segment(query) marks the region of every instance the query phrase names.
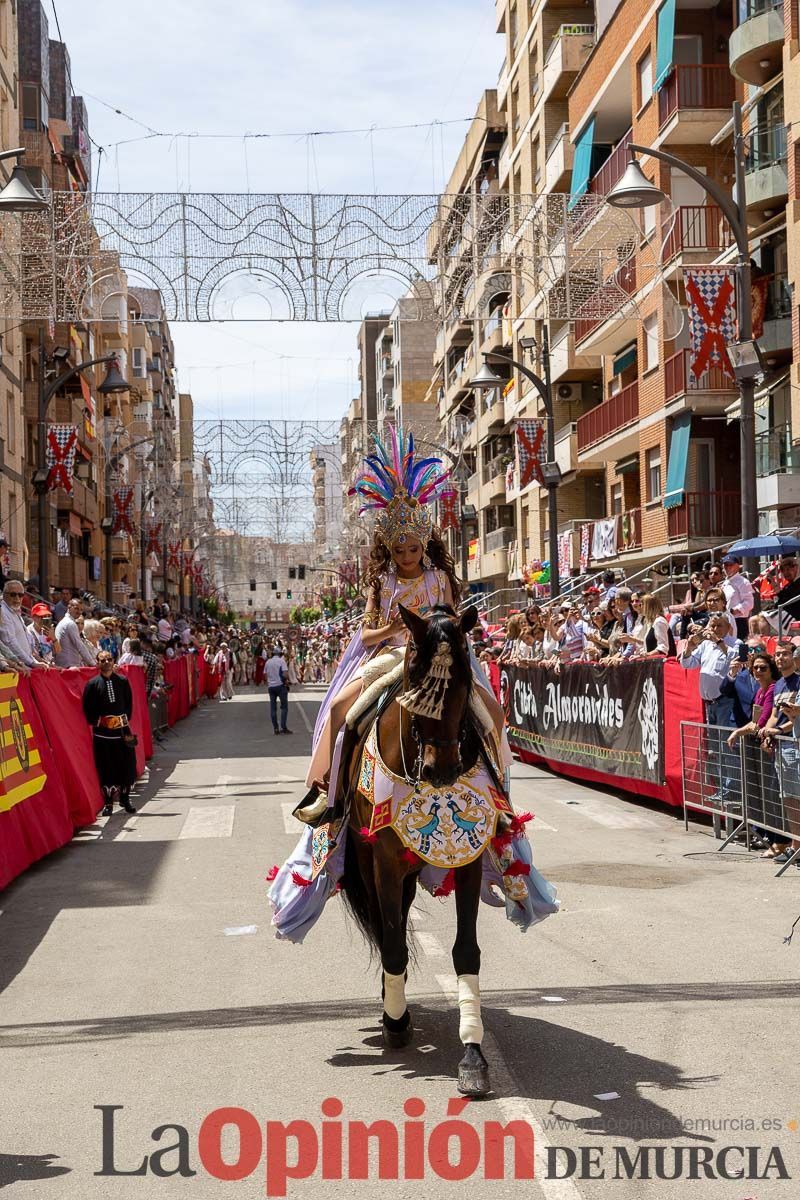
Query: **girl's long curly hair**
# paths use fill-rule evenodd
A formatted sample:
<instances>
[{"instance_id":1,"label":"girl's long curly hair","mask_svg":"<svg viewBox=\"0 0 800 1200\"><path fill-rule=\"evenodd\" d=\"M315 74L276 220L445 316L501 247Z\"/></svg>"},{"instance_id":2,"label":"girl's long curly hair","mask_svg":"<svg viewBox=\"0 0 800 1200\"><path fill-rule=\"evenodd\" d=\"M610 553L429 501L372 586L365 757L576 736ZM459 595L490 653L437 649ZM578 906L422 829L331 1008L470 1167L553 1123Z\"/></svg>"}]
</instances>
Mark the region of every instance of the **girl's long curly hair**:
<instances>
[{"instance_id":1,"label":"girl's long curly hair","mask_svg":"<svg viewBox=\"0 0 800 1200\"><path fill-rule=\"evenodd\" d=\"M392 555L390 547L373 537L373 544L370 554L370 563L366 571L364 581L364 590L368 597L372 594L375 607L379 607L381 585L392 563ZM456 573L455 563L444 542L438 529L434 528L431 536L424 549L434 568L444 571L450 585L456 607L462 595L462 585Z\"/></svg>"}]
</instances>

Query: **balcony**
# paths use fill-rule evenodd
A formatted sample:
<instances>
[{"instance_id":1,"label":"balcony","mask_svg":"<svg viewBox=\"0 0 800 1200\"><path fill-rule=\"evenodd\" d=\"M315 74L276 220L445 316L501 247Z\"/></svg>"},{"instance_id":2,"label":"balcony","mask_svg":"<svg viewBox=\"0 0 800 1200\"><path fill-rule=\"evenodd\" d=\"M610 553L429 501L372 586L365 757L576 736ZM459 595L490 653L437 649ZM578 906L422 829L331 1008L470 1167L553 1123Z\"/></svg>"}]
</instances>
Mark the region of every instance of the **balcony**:
<instances>
[{"instance_id":1,"label":"balcony","mask_svg":"<svg viewBox=\"0 0 800 1200\"><path fill-rule=\"evenodd\" d=\"M763 334L759 339L759 347L765 356L781 356L791 351L792 345L791 316L791 291L786 274L772 277L768 282L765 309Z\"/></svg>"},{"instance_id":2,"label":"balcony","mask_svg":"<svg viewBox=\"0 0 800 1200\"><path fill-rule=\"evenodd\" d=\"M508 136L503 143L500 151L498 165L498 182L500 187L503 188L508 179L511 163L511 156L513 148L512 144Z\"/></svg>"},{"instance_id":3,"label":"balcony","mask_svg":"<svg viewBox=\"0 0 800 1200\"><path fill-rule=\"evenodd\" d=\"M504 333L502 311L497 309L483 325L481 348L483 353L489 353L503 346L507 340Z\"/></svg>"},{"instance_id":4,"label":"balcony","mask_svg":"<svg viewBox=\"0 0 800 1200\"><path fill-rule=\"evenodd\" d=\"M791 426L787 424L756 435L755 439L758 507L765 510L800 504L800 442L793 440Z\"/></svg>"},{"instance_id":5,"label":"balcony","mask_svg":"<svg viewBox=\"0 0 800 1200\"><path fill-rule=\"evenodd\" d=\"M741 496L739 492L727 491L709 491L705 492L686 492L682 506L667 509L668 537L670 541L683 540L699 540L707 542L721 541L738 536L741 530Z\"/></svg>"},{"instance_id":6,"label":"balcony","mask_svg":"<svg viewBox=\"0 0 800 1200\"><path fill-rule=\"evenodd\" d=\"M784 205L788 196L788 163L786 126L782 124L772 124L757 127L748 134L745 145L746 163L745 189L748 209L780 208Z\"/></svg>"},{"instance_id":7,"label":"balcony","mask_svg":"<svg viewBox=\"0 0 800 1200\"><path fill-rule=\"evenodd\" d=\"M577 469L577 422L571 422L558 430L555 435L555 462L558 464L563 476L569 474Z\"/></svg>"},{"instance_id":8,"label":"balcony","mask_svg":"<svg viewBox=\"0 0 800 1200\"><path fill-rule=\"evenodd\" d=\"M615 270L614 275L600 285L594 297L579 310L575 324L575 344L580 346L580 354L610 355L638 336L640 322L637 314L626 301L637 289L636 260L632 259Z\"/></svg>"},{"instance_id":9,"label":"balcony","mask_svg":"<svg viewBox=\"0 0 800 1200\"><path fill-rule=\"evenodd\" d=\"M738 22L729 39L729 60L731 72L742 81L759 86L774 77L780 69L784 43L784 0L738 0Z\"/></svg>"},{"instance_id":10,"label":"balcony","mask_svg":"<svg viewBox=\"0 0 800 1200\"><path fill-rule=\"evenodd\" d=\"M605 462L610 450L606 447L591 453L592 448L612 437L616 437L625 430L637 425L639 417L639 396L638 379L592 409L577 420L577 451L583 462L592 461ZM635 431L631 449L638 449L638 432ZM615 445L614 454L619 456L620 450Z\"/></svg>"},{"instance_id":11,"label":"balcony","mask_svg":"<svg viewBox=\"0 0 800 1200\"><path fill-rule=\"evenodd\" d=\"M625 172L630 157L628 147L633 138L633 131L631 127L625 134L605 162L590 180L588 190L590 194L604 196L609 193Z\"/></svg>"},{"instance_id":12,"label":"balcony","mask_svg":"<svg viewBox=\"0 0 800 1200\"><path fill-rule=\"evenodd\" d=\"M562 24L555 34L545 57L542 78L543 99L563 99L588 58L595 43L595 26L591 24Z\"/></svg>"},{"instance_id":13,"label":"balcony","mask_svg":"<svg viewBox=\"0 0 800 1200\"><path fill-rule=\"evenodd\" d=\"M493 388L482 396L479 402L478 433L479 440L485 437L492 428L505 423L505 408L503 394L501 388Z\"/></svg>"},{"instance_id":14,"label":"balcony","mask_svg":"<svg viewBox=\"0 0 800 1200\"><path fill-rule=\"evenodd\" d=\"M488 532L484 536L484 552L488 554L498 550L507 548L515 536L515 531L513 527L504 527Z\"/></svg>"},{"instance_id":15,"label":"balcony","mask_svg":"<svg viewBox=\"0 0 800 1200\"><path fill-rule=\"evenodd\" d=\"M555 336L550 349L551 381L555 383L568 373L575 379L595 378L603 365L599 355L577 353L575 348L576 336L570 324Z\"/></svg>"},{"instance_id":16,"label":"balcony","mask_svg":"<svg viewBox=\"0 0 800 1200\"><path fill-rule=\"evenodd\" d=\"M727 65L676 65L658 93L659 123L659 143L669 145L702 145L709 142L728 118L735 95L734 83Z\"/></svg>"},{"instance_id":17,"label":"balcony","mask_svg":"<svg viewBox=\"0 0 800 1200\"><path fill-rule=\"evenodd\" d=\"M574 149L569 136L569 125L565 122L561 127L546 149L544 189L547 193L568 191L572 171L574 156Z\"/></svg>"},{"instance_id":18,"label":"balcony","mask_svg":"<svg viewBox=\"0 0 800 1200\"><path fill-rule=\"evenodd\" d=\"M721 415L739 392L733 379L718 367L709 368L698 379L690 369L691 353L685 349L673 355L664 362L666 412L670 417L684 411L690 411L705 415Z\"/></svg>"},{"instance_id":19,"label":"balcony","mask_svg":"<svg viewBox=\"0 0 800 1200\"><path fill-rule=\"evenodd\" d=\"M699 254L704 262L716 257L731 245L733 240L730 225L716 205L704 205L680 206L676 210L674 223L665 240L664 253L665 263L684 255Z\"/></svg>"},{"instance_id":20,"label":"balcony","mask_svg":"<svg viewBox=\"0 0 800 1200\"><path fill-rule=\"evenodd\" d=\"M619 514L617 518L617 544L620 553L642 549L642 509L638 507Z\"/></svg>"}]
</instances>

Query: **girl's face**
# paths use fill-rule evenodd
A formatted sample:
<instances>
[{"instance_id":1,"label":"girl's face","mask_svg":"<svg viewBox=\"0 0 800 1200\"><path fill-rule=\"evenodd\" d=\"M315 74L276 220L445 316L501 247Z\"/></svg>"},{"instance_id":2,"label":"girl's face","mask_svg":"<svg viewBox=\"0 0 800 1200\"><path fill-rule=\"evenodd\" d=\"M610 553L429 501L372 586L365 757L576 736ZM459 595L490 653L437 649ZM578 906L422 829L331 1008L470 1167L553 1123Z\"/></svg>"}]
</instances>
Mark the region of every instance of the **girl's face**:
<instances>
[{"instance_id":1,"label":"girl's face","mask_svg":"<svg viewBox=\"0 0 800 1200\"><path fill-rule=\"evenodd\" d=\"M411 577L418 574L419 568L423 555L423 545L417 540L409 539L401 545L396 545L392 550L392 557L398 571L401 576Z\"/></svg>"}]
</instances>

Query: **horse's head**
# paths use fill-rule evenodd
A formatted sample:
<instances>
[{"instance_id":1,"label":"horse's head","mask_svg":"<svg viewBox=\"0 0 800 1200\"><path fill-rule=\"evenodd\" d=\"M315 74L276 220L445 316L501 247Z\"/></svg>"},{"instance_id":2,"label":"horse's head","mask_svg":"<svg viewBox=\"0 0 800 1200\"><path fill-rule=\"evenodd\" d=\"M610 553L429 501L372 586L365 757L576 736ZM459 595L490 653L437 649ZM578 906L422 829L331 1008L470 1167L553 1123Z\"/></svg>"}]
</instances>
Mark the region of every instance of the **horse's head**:
<instances>
[{"instance_id":1,"label":"horse's head","mask_svg":"<svg viewBox=\"0 0 800 1200\"><path fill-rule=\"evenodd\" d=\"M477 608L471 606L460 617L448 606L437 606L428 618L421 617L400 605L400 613L411 634L406 657L406 692L400 703L413 715L422 750L422 778L439 787L449 786L459 778L463 770L462 745L467 710L472 684L472 673L467 637L477 622Z\"/></svg>"}]
</instances>

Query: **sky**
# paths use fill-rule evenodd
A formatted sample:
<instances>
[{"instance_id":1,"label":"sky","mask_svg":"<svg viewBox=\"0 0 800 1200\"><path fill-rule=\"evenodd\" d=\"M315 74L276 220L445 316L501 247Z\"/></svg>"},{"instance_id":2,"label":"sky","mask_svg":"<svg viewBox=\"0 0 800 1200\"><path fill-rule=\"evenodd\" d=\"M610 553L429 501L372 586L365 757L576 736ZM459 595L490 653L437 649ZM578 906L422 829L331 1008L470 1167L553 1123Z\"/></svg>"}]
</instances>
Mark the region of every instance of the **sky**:
<instances>
[{"instance_id":1,"label":"sky","mask_svg":"<svg viewBox=\"0 0 800 1200\"><path fill-rule=\"evenodd\" d=\"M495 86L502 57L502 40L495 32L493 0L404 0L401 4L359 0L243 0L228 6L212 0L139 0L133 5L106 5L99 20L97 0L54 0L62 37L71 53L73 91L87 99L91 138L107 149L93 165L96 191L223 192L431 193L443 189L483 90ZM193 393L196 419L339 418L358 389L355 324L238 323L173 325L180 390ZM307 137L308 130L374 129L371 133ZM297 136L245 141L243 134L286 132ZM58 37L52 0L43 0L53 39ZM365 302L365 308L389 307L376 295ZM379 126L418 125L422 128L382 131ZM233 135L225 138L188 137L193 133ZM148 130L170 136L152 138Z\"/></svg>"}]
</instances>

